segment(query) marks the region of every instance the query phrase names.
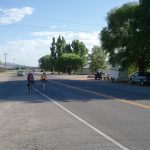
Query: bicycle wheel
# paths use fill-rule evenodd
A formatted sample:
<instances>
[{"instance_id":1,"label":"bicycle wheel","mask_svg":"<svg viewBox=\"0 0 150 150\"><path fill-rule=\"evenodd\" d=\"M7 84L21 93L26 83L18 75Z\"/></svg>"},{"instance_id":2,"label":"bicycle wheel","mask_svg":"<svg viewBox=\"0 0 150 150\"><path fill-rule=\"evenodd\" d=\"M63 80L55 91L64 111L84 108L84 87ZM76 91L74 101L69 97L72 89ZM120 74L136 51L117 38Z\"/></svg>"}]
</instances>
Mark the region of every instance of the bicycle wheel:
<instances>
[{"instance_id":1,"label":"bicycle wheel","mask_svg":"<svg viewBox=\"0 0 150 150\"><path fill-rule=\"evenodd\" d=\"M32 85L30 81L28 87L29 94L32 94Z\"/></svg>"},{"instance_id":2,"label":"bicycle wheel","mask_svg":"<svg viewBox=\"0 0 150 150\"><path fill-rule=\"evenodd\" d=\"M45 92L46 92L46 83L44 81L42 84L42 91Z\"/></svg>"}]
</instances>

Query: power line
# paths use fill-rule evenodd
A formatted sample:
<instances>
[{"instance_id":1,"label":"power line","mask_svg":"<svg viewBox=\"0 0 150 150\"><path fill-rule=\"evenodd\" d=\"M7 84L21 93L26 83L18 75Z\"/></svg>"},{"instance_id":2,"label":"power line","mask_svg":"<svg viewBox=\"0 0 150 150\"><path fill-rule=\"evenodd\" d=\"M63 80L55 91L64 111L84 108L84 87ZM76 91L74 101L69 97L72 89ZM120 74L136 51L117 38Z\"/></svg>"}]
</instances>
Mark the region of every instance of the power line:
<instances>
[{"instance_id":1,"label":"power line","mask_svg":"<svg viewBox=\"0 0 150 150\"><path fill-rule=\"evenodd\" d=\"M7 61L6 63L7 55L9 54L5 53L4 52L5 60L5 71L7 68Z\"/></svg>"},{"instance_id":2,"label":"power line","mask_svg":"<svg viewBox=\"0 0 150 150\"><path fill-rule=\"evenodd\" d=\"M61 13L71 14L75 15L74 14L85 16L99 17L101 15L97 14L94 14L86 12L82 12L76 11L72 12L74 11L71 12L71 11L60 10L48 8L44 7L46 8L42 7L34 7L34 9L40 9L46 11L48 10L49 11Z\"/></svg>"},{"instance_id":3,"label":"power line","mask_svg":"<svg viewBox=\"0 0 150 150\"><path fill-rule=\"evenodd\" d=\"M64 28L58 27L60 28L56 27L58 28L53 28L46 26L40 26L36 25L38 26L34 25L26 25L18 24L20 25L14 24L10 25L13 27L18 27L25 28L22 30L27 29L34 29L32 28L36 29L34 28L41 29L45 29L45 28L49 30L54 32L59 31L66 31L79 32L91 32L93 31L85 30L80 30L74 29Z\"/></svg>"}]
</instances>

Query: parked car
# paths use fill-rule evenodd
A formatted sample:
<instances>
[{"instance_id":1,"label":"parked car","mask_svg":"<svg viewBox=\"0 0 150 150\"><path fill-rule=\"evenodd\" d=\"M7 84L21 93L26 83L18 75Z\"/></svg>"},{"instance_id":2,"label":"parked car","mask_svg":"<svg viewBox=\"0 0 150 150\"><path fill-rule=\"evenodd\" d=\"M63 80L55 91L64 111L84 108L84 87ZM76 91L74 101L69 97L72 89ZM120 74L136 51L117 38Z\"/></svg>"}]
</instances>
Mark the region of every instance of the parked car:
<instances>
[{"instance_id":1,"label":"parked car","mask_svg":"<svg viewBox=\"0 0 150 150\"><path fill-rule=\"evenodd\" d=\"M150 72L136 72L130 76L130 82L131 84L136 83L138 83L142 85L142 86L146 84L146 83L150 83Z\"/></svg>"},{"instance_id":2,"label":"parked car","mask_svg":"<svg viewBox=\"0 0 150 150\"><path fill-rule=\"evenodd\" d=\"M18 71L17 74L17 76L25 76L25 72L21 71Z\"/></svg>"}]
</instances>

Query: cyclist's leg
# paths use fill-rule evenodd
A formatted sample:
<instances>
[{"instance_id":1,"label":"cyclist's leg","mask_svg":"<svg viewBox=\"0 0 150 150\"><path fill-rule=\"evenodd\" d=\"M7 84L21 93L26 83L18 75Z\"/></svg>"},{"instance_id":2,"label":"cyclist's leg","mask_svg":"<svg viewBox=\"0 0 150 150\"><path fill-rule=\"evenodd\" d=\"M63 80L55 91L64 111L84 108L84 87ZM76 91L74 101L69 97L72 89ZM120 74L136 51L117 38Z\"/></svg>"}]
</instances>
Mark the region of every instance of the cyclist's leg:
<instances>
[{"instance_id":1,"label":"cyclist's leg","mask_svg":"<svg viewBox=\"0 0 150 150\"><path fill-rule=\"evenodd\" d=\"M29 89L29 94L32 94L32 83L33 82L29 81L29 86L28 91Z\"/></svg>"},{"instance_id":2,"label":"cyclist's leg","mask_svg":"<svg viewBox=\"0 0 150 150\"><path fill-rule=\"evenodd\" d=\"M28 93L29 91L29 85L30 87L29 82L28 80L27 87Z\"/></svg>"},{"instance_id":3,"label":"cyclist's leg","mask_svg":"<svg viewBox=\"0 0 150 150\"><path fill-rule=\"evenodd\" d=\"M42 87L43 92L47 91L46 90L46 84L45 80L43 80Z\"/></svg>"},{"instance_id":4,"label":"cyclist's leg","mask_svg":"<svg viewBox=\"0 0 150 150\"><path fill-rule=\"evenodd\" d=\"M27 84L27 88L29 89L29 81Z\"/></svg>"},{"instance_id":5,"label":"cyclist's leg","mask_svg":"<svg viewBox=\"0 0 150 150\"><path fill-rule=\"evenodd\" d=\"M31 82L31 93L32 95L33 86L33 82Z\"/></svg>"},{"instance_id":6,"label":"cyclist's leg","mask_svg":"<svg viewBox=\"0 0 150 150\"><path fill-rule=\"evenodd\" d=\"M41 89L43 85L43 80L41 80L40 87L41 85Z\"/></svg>"}]
</instances>

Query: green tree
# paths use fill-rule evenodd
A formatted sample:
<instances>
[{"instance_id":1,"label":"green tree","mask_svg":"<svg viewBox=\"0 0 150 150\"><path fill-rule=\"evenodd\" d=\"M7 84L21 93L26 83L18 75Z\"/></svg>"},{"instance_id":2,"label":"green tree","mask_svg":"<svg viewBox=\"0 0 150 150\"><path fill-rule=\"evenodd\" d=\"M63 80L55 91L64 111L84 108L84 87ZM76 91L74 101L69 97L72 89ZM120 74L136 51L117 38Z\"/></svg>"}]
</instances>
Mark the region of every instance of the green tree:
<instances>
[{"instance_id":1,"label":"green tree","mask_svg":"<svg viewBox=\"0 0 150 150\"><path fill-rule=\"evenodd\" d=\"M98 46L94 46L92 49L92 53L90 55L90 61L91 59L90 67L91 71L94 71L95 72L98 68L106 70L105 69L107 68L106 61L106 56L102 48Z\"/></svg>"},{"instance_id":2,"label":"green tree","mask_svg":"<svg viewBox=\"0 0 150 150\"><path fill-rule=\"evenodd\" d=\"M61 38L60 34L59 36L56 43L56 49L57 57L59 57L64 53L66 45L66 42L63 36Z\"/></svg>"},{"instance_id":3,"label":"green tree","mask_svg":"<svg viewBox=\"0 0 150 150\"><path fill-rule=\"evenodd\" d=\"M88 50L83 42L78 41L80 40L75 40L71 42L73 43L71 44L73 51L72 49L73 53L74 53L79 56L82 60L82 67L87 61L88 56L87 58Z\"/></svg>"},{"instance_id":4,"label":"green tree","mask_svg":"<svg viewBox=\"0 0 150 150\"><path fill-rule=\"evenodd\" d=\"M57 57L56 48L55 38L53 37L50 49L51 62L53 66L53 72L54 72L56 64Z\"/></svg>"},{"instance_id":5,"label":"green tree","mask_svg":"<svg viewBox=\"0 0 150 150\"><path fill-rule=\"evenodd\" d=\"M107 16L107 27L103 28L103 29L100 34L100 41L101 39L103 49L109 54L109 61L112 65L116 65L117 64L123 67L124 68L128 68L134 65L136 69L137 66L139 70L139 71L143 72L146 68L148 62L146 58L146 53L147 55L148 50L144 49L141 43L141 35L139 25L139 9L140 7L138 3L128 3L119 8L116 8L110 11Z\"/></svg>"},{"instance_id":6,"label":"green tree","mask_svg":"<svg viewBox=\"0 0 150 150\"><path fill-rule=\"evenodd\" d=\"M52 59L50 55L46 55L42 57L37 61L39 62L39 66L40 68L45 70L49 70L53 71L53 68Z\"/></svg>"},{"instance_id":7,"label":"green tree","mask_svg":"<svg viewBox=\"0 0 150 150\"><path fill-rule=\"evenodd\" d=\"M68 54L73 54L77 55L81 59L81 63L80 66L82 66L87 62L87 58L88 50L83 42L81 42L78 40L71 41L73 42L68 44L67 44L64 38L64 37L59 35L59 36L55 42L55 38L53 38L50 49L51 62L53 66L53 70L57 70L59 74L60 71L62 71L62 64L60 64L60 62L62 59L62 58L60 59L60 58L62 55L67 53ZM71 56L72 55L68 56L71 57ZM67 59L66 61L68 61Z\"/></svg>"},{"instance_id":8,"label":"green tree","mask_svg":"<svg viewBox=\"0 0 150 150\"><path fill-rule=\"evenodd\" d=\"M141 57L140 56L139 62L140 68L146 68L146 69L150 68L150 20L149 22L150 18L150 1L148 0L139 0L140 4L139 8L139 12L137 16L138 18L138 23L139 27L138 25L139 36L140 38L139 43L141 47L141 49L140 53Z\"/></svg>"},{"instance_id":9,"label":"green tree","mask_svg":"<svg viewBox=\"0 0 150 150\"><path fill-rule=\"evenodd\" d=\"M66 44L65 48L64 52L65 50L65 53L72 53L72 49L70 44Z\"/></svg>"},{"instance_id":10,"label":"green tree","mask_svg":"<svg viewBox=\"0 0 150 150\"><path fill-rule=\"evenodd\" d=\"M67 54L62 54L64 55L60 56L57 62L57 66L59 71L63 72L67 72L67 73L71 74L71 73L74 69L75 71L81 67L82 62L81 58L77 55L76 54L66 53Z\"/></svg>"}]
</instances>

